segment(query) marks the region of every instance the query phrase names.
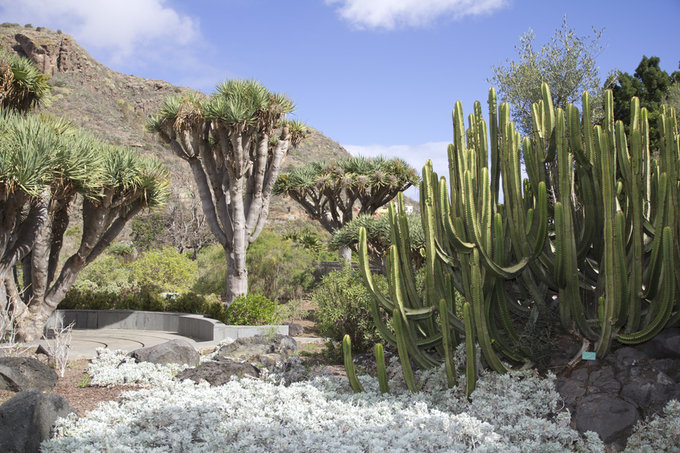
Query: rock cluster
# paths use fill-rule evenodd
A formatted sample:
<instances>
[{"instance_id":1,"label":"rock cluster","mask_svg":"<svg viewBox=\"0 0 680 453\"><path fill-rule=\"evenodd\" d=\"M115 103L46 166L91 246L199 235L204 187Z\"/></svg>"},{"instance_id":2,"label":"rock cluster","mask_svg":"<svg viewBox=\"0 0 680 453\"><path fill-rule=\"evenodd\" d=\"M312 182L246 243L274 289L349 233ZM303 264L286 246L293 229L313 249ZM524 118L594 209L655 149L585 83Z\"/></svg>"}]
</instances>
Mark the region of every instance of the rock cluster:
<instances>
[{"instance_id":1,"label":"rock cluster","mask_svg":"<svg viewBox=\"0 0 680 453\"><path fill-rule=\"evenodd\" d=\"M285 373L292 370L295 360L294 354L297 349L297 344L292 337L278 334L273 336L261 335L239 339L229 344L222 345L213 353L210 361L206 361L195 368L185 369L174 378L178 380L190 379L196 382L205 381L214 386L222 385L230 380L233 375L241 377L248 376L255 378L261 377L263 373Z\"/></svg>"},{"instance_id":2,"label":"rock cluster","mask_svg":"<svg viewBox=\"0 0 680 453\"><path fill-rule=\"evenodd\" d=\"M582 432L590 430L598 433L604 442L622 448L637 421L657 413L662 413L664 407L669 400L680 399L680 329L672 328L664 331L649 342L632 347L622 347L611 353L602 360L582 361L577 368L569 371L557 379L556 386L566 405L570 409L576 428Z\"/></svg>"}]
</instances>

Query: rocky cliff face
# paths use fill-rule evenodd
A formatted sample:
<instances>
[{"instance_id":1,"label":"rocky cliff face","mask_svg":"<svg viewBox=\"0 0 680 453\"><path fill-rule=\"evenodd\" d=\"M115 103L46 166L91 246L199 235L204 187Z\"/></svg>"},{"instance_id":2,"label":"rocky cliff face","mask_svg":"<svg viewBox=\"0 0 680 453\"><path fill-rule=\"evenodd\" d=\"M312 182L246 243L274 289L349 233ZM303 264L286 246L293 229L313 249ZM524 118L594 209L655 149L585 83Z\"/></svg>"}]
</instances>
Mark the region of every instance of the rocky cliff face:
<instances>
[{"instance_id":1,"label":"rocky cliff face","mask_svg":"<svg viewBox=\"0 0 680 453\"><path fill-rule=\"evenodd\" d=\"M54 39L49 38L45 39L45 35L31 30L15 33L14 37L16 44L12 47L18 53L29 57L44 74L54 75L59 72L66 72L76 70L82 70L87 60L81 58L81 53L77 51L77 44L70 36L62 34L56 34Z\"/></svg>"},{"instance_id":2,"label":"rocky cliff face","mask_svg":"<svg viewBox=\"0 0 680 453\"><path fill-rule=\"evenodd\" d=\"M0 46L30 59L45 73L51 75L52 95L50 101L41 108L44 112L64 117L109 142L136 148L142 153L153 155L162 160L170 170L174 197L181 198L194 190L193 180L187 165L159 143L155 137L144 130L144 125L149 115L154 114L167 96L188 91L189 88L175 86L165 81L141 78L116 72L99 63L69 35L39 27L28 27L5 23L0 26ZM316 130L312 130L310 136L295 149L290 151L283 169L302 164L311 160L339 158L350 156L344 148ZM290 200L276 199L272 204L270 218L286 218L292 215L301 215L302 211Z\"/></svg>"}]
</instances>

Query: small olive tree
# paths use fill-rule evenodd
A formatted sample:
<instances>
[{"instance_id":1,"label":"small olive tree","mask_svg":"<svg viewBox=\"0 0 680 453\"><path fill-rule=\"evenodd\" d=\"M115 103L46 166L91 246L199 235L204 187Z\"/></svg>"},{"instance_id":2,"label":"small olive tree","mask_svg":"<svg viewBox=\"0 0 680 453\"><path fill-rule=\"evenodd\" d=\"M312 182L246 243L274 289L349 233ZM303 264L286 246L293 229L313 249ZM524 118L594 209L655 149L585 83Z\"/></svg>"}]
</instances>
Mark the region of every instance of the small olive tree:
<instances>
[{"instance_id":1,"label":"small olive tree","mask_svg":"<svg viewBox=\"0 0 680 453\"><path fill-rule=\"evenodd\" d=\"M400 193L419 182L416 171L401 159L353 157L336 161L326 162L312 162L280 176L275 187L275 193L289 196L303 207L310 216L318 220L325 229L331 233L336 232L355 217L355 204L359 215L372 215L381 207ZM344 244L339 247L340 258L351 262L351 248Z\"/></svg>"},{"instance_id":2,"label":"small olive tree","mask_svg":"<svg viewBox=\"0 0 680 453\"><path fill-rule=\"evenodd\" d=\"M593 34L580 36L572 29L568 27L566 15L561 27L554 32L550 41L539 48L534 47L535 35L531 29L520 37L520 44L516 46L517 56L516 60L507 60L505 65L492 66L493 77L486 80L498 89L501 100L512 105L512 118L519 129L527 135L531 134L533 130L531 109L533 104L542 99L541 82L547 82L555 107L565 108L570 103L579 104L582 93L587 90L594 98L598 98L602 91L599 79L599 72L595 60L602 49L601 41L602 31L593 30Z\"/></svg>"},{"instance_id":3,"label":"small olive tree","mask_svg":"<svg viewBox=\"0 0 680 453\"><path fill-rule=\"evenodd\" d=\"M291 146L295 146L306 134L306 128L300 123L285 120L285 116L293 110L293 103L284 96L271 92L258 82L247 80L233 80L218 84L214 94L208 97L195 94L167 98L158 113L149 120L148 129L158 134L177 156L188 162L195 180L206 221L212 233L224 249L227 258L226 293L227 304L248 291L248 276L246 262L246 250L263 229L268 215L273 188L283 160Z\"/></svg>"}]
</instances>

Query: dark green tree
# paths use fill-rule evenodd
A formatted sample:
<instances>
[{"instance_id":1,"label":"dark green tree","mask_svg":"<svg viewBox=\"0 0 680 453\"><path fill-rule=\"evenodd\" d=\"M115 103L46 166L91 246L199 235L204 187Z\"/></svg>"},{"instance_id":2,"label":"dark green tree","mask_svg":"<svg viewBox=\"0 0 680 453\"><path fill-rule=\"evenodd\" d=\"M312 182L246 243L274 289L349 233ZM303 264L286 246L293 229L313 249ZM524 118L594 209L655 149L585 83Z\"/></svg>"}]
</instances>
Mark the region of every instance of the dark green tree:
<instances>
[{"instance_id":1,"label":"dark green tree","mask_svg":"<svg viewBox=\"0 0 680 453\"><path fill-rule=\"evenodd\" d=\"M637 96L640 101L640 106L648 109L650 124L655 125L660 113L662 104L666 103L674 83L680 83L680 70L670 74L660 68L660 58L643 56L633 75L618 70L608 78L605 87L612 89L614 100L614 116L624 122L627 132L629 131L630 117L630 101L633 96ZM654 150L658 149L659 133L655 127L650 129L650 147Z\"/></svg>"}]
</instances>

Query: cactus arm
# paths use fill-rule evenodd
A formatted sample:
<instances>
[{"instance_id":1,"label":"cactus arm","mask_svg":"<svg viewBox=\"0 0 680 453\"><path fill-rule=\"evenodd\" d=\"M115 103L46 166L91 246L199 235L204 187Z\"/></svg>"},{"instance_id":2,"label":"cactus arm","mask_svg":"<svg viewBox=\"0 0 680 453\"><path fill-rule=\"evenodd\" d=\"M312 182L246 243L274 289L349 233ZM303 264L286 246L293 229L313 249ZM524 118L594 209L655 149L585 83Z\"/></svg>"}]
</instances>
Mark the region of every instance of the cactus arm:
<instances>
[{"instance_id":1,"label":"cactus arm","mask_svg":"<svg viewBox=\"0 0 680 453\"><path fill-rule=\"evenodd\" d=\"M674 273L673 252L664 254L664 260L663 264L664 272L661 306L652 322L643 330L630 334L618 334L617 339L620 342L626 344L632 344L644 342L649 340L658 334L665 326L670 318L675 296L675 289L676 283ZM666 226L663 231L663 246L665 251L673 251L673 235L671 227Z\"/></svg>"},{"instance_id":2,"label":"cactus arm","mask_svg":"<svg viewBox=\"0 0 680 453\"><path fill-rule=\"evenodd\" d=\"M465 390L467 399L474 390L476 385L476 377L477 373L476 366L476 361L475 340L472 309L471 308L469 302L465 302L463 309L465 328L466 371L466 386Z\"/></svg>"},{"instance_id":3,"label":"cactus arm","mask_svg":"<svg viewBox=\"0 0 680 453\"><path fill-rule=\"evenodd\" d=\"M485 263L495 275L508 279L513 277L523 270L529 261L529 257L524 257L517 263L511 266L500 266L490 257L485 247L481 246L475 249L482 255ZM476 216L476 211L472 193L473 193L472 186L471 173L467 170L465 174L465 179L467 202L465 208L468 225L470 225L474 240L477 244L481 244L482 240Z\"/></svg>"},{"instance_id":4,"label":"cactus arm","mask_svg":"<svg viewBox=\"0 0 680 453\"><path fill-rule=\"evenodd\" d=\"M396 338L397 338L397 347L403 374L409 391L413 393L417 392L417 388L409 357L409 349L406 338L407 333L405 332L406 328L403 323L401 313L398 308L395 308L393 315L393 320Z\"/></svg>"},{"instance_id":5,"label":"cactus arm","mask_svg":"<svg viewBox=\"0 0 680 453\"><path fill-rule=\"evenodd\" d=\"M500 373L505 373L507 369L497 356L492 345L493 341L489 334L488 321L489 303L485 300L483 292L483 280L481 274L478 249L475 249L471 256L471 287L472 305L477 336L482 352L487 363L491 368Z\"/></svg>"},{"instance_id":6,"label":"cactus arm","mask_svg":"<svg viewBox=\"0 0 680 453\"><path fill-rule=\"evenodd\" d=\"M643 275L646 289L642 297L646 299L654 299L656 296L656 292L659 286L658 282L662 274L661 272L662 234L655 234L652 241L650 257ZM659 196L657 204L658 213L655 220L655 232L661 232L666 221L666 205L668 198L669 187L668 180L666 173L660 173L658 180L658 190Z\"/></svg>"},{"instance_id":7,"label":"cactus arm","mask_svg":"<svg viewBox=\"0 0 680 453\"><path fill-rule=\"evenodd\" d=\"M374 350L376 361L376 365L380 392L384 394L389 392L389 386L387 377L383 346L381 343L377 343L374 348Z\"/></svg>"},{"instance_id":8,"label":"cactus arm","mask_svg":"<svg viewBox=\"0 0 680 453\"><path fill-rule=\"evenodd\" d=\"M455 367L453 360L451 334L451 329L449 321L449 314L446 301L445 299L440 299L440 320L442 336L442 341L444 353L444 359L447 378L447 382L448 388L452 388L456 384Z\"/></svg>"},{"instance_id":9,"label":"cactus arm","mask_svg":"<svg viewBox=\"0 0 680 453\"><path fill-rule=\"evenodd\" d=\"M351 340L349 335L345 335L343 339L343 349L344 365L349 382L352 389L355 393L360 393L364 391L363 387L358 379L352 358L351 347Z\"/></svg>"},{"instance_id":10,"label":"cactus arm","mask_svg":"<svg viewBox=\"0 0 680 453\"><path fill-rule=\"evenodd\" d=\"M599 127L595 127L598 156L601 161L602 196L603 204L604 226L604 251L603 260L604 268L605 298L604 317L599 341L597 342L596 351L597 356L603 357L608 351L613 333L612 329L615 315L617 312L616 275L614 271L615 266L614 239L614 219L616 211L615 186L614 178L616 173L615 158L615 146L610 146L609 139L614 135L604 131ZM612 107L613 103L611 92L607 92L606 124L613 121Z\"/></svg>"},{"instance_id":11,"label":"cactus arm","mask_svg":"<svg viewBox=\"0 0 680 453\"><path fill-rule=\"evenodd\" d=\"M617 297L621 302L617 304L615 316L617 321L614 325L617 329L625 325L628 319L628 304L623 302L628 293L628 286L627 282L629 277L626 264L625 231L625 214L621 211L617 211L615 216L614 241L614 270L617 287L616 291Z\"/></svg>"},{"instance_id":12,"label":"cactus arm","mask_svg":"<svg viewBox=\"0 0 680 453\"><path fill-rule=\"evenodd\" d=\"M490 88L488 97L489 115L490 148L491 154L491 185L492 201L494 206L497 206L499 201L500 161L498 145L499 141L498 132L498 112L496 96L494 88Z\"/></svg>"}]
</instances>

